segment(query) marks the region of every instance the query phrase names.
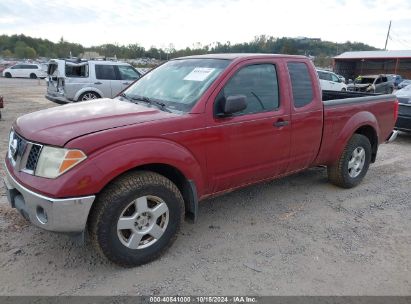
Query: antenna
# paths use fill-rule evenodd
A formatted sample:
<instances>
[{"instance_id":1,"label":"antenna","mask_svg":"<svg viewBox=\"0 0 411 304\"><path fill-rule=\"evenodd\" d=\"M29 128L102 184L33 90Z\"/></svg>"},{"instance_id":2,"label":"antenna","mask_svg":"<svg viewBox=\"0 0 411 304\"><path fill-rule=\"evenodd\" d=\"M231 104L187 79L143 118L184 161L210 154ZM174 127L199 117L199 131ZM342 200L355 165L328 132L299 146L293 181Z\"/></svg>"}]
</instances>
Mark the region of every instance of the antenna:
<instances>
[{"instance_id":1,"label":"antenna","mask_svg":"<svg viewBox=\"0 0 411 304\"><path fill-rule=\"evenodd\" d=\"M388 30L386 39L385 46L384 50L387 50L387 44L388 40L391 27L391 21L390 21Z\"/></svg>"}]
</instances>

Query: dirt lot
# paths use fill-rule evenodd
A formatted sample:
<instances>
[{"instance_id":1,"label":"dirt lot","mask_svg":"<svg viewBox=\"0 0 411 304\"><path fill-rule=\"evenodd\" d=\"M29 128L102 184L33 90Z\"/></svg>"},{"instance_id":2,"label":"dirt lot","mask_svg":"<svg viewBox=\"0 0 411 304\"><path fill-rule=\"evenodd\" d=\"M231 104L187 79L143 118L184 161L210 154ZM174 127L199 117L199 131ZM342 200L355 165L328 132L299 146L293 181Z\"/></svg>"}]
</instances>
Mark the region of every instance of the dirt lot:
<instances>
[{"instance_id":1,"label":"dirt lot","mask_svg":"<svg viewBox=\"0 0 411 304\"><path fill-rule=\"evenodd\" d=\"M178 239L166 255L151 264L132 269L124 269L114 266L98 256L89 245L80 247L72 243L68 237L43 231L27 224L18 214L7 205L4 187L0 188L0 295L113 295L143 294L216 295L220 294L281 295L411 295L411 202L410 198L411 158L411 135L401 134L395 143L381 146L377 162L371 167L363 183L354 189L344 190L328 184L325 169L319 167L284 179L262 184L206 201L201 204L199 221L196 225L184 224ZM20 115L56 105L44 99L45 81L0 79L0 95L4 95L6 104L0 124L0 153L5 155L8 132L12 121ZM4 169L1 165L0 174L4 177Z\"/></svg>"}]
</instances>

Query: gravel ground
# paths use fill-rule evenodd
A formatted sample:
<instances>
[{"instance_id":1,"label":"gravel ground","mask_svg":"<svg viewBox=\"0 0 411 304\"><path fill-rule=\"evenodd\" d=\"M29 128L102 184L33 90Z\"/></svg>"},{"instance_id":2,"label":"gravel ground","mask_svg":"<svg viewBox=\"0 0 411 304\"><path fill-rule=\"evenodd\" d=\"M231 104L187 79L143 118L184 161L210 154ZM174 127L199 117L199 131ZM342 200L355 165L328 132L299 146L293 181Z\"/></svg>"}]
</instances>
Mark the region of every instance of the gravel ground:
<instances>
[{"instance_id":1,"label":"gravel ground","mask_svg":"<svg viewBox=\"0 0 411 304\"><path fill-rule=\"evenodd\" d=\"M185 224L176 242L162 258L147 265L131 269L122 269L100 258L90 245L80 246L73 244L67 236L47 232L27 224L18 213L7 205L4 187L0 187L0 295L198 295L242 294L253 295L411 295L411 203L410 198L411 156L411 135L402 133L395 143L381 146L376 164L372 165L363 183L354 189L344 190L328 184L325 168L314 168L286 178L258 185L202 202L197 225ZM5 156L8 132L12 121L20 115L55 105L44 98L45 81L0 79L0 94L5 97L6 108L2 110L3 118L0 122L0 153ZM4 176L4 169L1 165L0 175Z\"/></svg>"}]
</instances>

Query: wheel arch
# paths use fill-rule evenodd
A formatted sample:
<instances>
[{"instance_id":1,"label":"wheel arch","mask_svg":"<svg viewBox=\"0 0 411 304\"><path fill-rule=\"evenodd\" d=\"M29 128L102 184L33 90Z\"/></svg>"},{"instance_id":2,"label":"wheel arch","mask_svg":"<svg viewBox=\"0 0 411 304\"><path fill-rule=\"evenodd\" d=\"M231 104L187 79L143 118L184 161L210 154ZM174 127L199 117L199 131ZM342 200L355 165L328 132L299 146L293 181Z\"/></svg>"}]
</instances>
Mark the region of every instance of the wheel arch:
<instances>
[{"instance_id":1,"label":"wheel arch","mask_svg":"<svg viewBox=\"0 0 411 304\"><path fill-rule=\"evenodd\" d=\"M98 89L93 87L85 87L76 92L76 93L73 99L76 101L79 101L80 96L85 93L88 92L92 92L97 94L101 97L99 98L104 98L104 95L101 90Z\"/></svg>"},{"instance_id":2,"label":"wheel arch","mask_svg":"<svg viewBox=\"0 0 411 304\"><path fill-rule=\"evenodd\" d=\"M371 161L371 163L374 163L376 159L378 148L378 138L376 130L370 125L364 125L360 127L353 133L355 134L359 134L363 135L368 138L370 142L372 150Z\"/></svg>"},{"instance_id":3,"label":"wheel arch","mask_svg":"<svg viewBox=\"0 0 411 304\"><path fill-rule=\"evenodd\" d=\"M154 172L163 176L172 181L176 185L180 192L182 196L184 201L185 219L190 222L194 223L197 219L198 213L198 199L197 188L194 180L188 179L182 171L174 166L169 164L161 163L151 163L137 166L124 171L112 179L105 185L103 189L115 182L123 176L131 172L140 171L147 171ZM92 208L94 207L95 203L94 202ZM89 217L91 213L90 210Z\"/></svg>"},{"instance_id":4,"label":"wheel arch","mask_svg":"<svg viewBox=\"0 0 411 304\"><path fill-rule=\"evenodd\" d=\"M334 160L338 160L341 156L348 142L354 134L361 134L367 137L370 141L372 148L372 161L370 162L375 162L377 152L378 148L378 143L379 133L378 122L375 116L371 112L363 111L357 113L347 120L347 121L337 136L337 140L332 153Z\"/></svg>"}]
</instances>

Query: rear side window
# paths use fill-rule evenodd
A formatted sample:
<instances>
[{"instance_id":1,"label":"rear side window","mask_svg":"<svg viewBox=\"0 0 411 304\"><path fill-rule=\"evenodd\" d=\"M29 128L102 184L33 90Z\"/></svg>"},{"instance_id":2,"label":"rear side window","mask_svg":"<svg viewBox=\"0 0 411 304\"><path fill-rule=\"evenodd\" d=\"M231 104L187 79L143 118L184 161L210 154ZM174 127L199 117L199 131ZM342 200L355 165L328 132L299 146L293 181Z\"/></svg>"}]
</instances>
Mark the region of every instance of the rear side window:
<instances>
[{"instance_id":1,"label":"rear side window","mask_svg":"<svg viewBox=\"0 0 411 304\"><path fill-rule=\"evenodd\" d=\"M117 80L115 70L113 65L95 65L96 78L98 79L107 80Z\"/></svg>"},{"instance_id":2,"label":"rear side window","mask_svg":"<svg viewBox=\"0 0 411 304\"><path fill-rule=\"evenodd\" d=\"M296 108L302 107L308 104L312 101L313 97L312 82L307 65L301 62L290 62L287 64L289 72L291 81L294 104Z\"/></svg>"},{"instance_id":3,"label":"rear side window","mask_svg":"<svg viewBox=\"0 0 411 304\"><path fill-rule=\"evenodd\" d=\"M247 66L239 70L228 82L217 98L217 100L223 97L238 95L246 95L247 108L236 115L240 115L270 111L279 107L279 94L276 67L272 64L259 64L257 65L253 65ZM217 108L216 113L219 112Z\"/></svg>"},{"instance_id":4,"label":"rear side window","mask_svg":"<svg viewBox=\"0 0 411 304\"><path fill-rule=\"evenodd\" d=\"M38 69L38 66L36 65L24 65L24 69Z\"/></svg>"},{"instance_id":5,"label":"rear side window","mask_svg":"<svg viewBox=\"0 0 411 304\"><path fill-rule=\"evenodd\" d=\"M83 65L79 65L75 66L76 65L70 65L66 64L65 67L65 75L68 77L88 77L88 64Z\"/></svg>"}]
</instances>

